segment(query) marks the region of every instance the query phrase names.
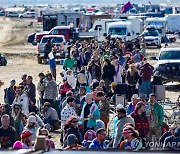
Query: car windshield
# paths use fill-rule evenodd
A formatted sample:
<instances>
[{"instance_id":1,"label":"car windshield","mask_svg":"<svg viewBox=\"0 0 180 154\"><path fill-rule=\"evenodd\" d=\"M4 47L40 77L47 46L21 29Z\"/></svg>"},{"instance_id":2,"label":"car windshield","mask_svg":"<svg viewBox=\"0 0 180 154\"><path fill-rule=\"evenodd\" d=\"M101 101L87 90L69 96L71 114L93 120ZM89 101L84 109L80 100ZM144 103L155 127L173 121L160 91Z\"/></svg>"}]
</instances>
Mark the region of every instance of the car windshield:
<instances>
[{"instance_id":1,"label":"car windshield","mask_svg":"<svg viewBox=\"0 0 180 154\"><path fill-rule=\"evenodd\" d=\"M112 35L126 35L126 28L109 28L109 32L107 33L112 33Z\"/></svg>"},{"instance_id":2,"label":"car windshield","mask_svg":"<svg viewBox=\"0 0 180 154\"><path fill-rule=\"evenodd\" d=\"M61 37L56 37L52 39L51 42L51 43L55 44L53 43L62 43L63 42L63 38Z\"/></svg>"},{"instance_id":3,"label":"car windshield","mask_svg":"<svg viewBox=\"0 0 180 154\"><path fill-rule=\"evenodd\" d=\"M58 37L52 38L45 37L45 39L44 37L41 43L46 43L48 42L46 41L50 39L52 44L57 43L62 43L63 42L63 38L62 37Z\"/></svg>"},{"instance_id":4,"label":"car windshield","mask_svg":"<svg viewBox=\"0 0 180 154\"><path fill-rule=\"evenodd\" d=\"M156 25L163 26L164 24L164 22L162 21L151 21L147 24L150 25Z\"/></svg>"},{"instance_id":5,"label":"car windshield","mask_svg":"<svg viewBox=\"0 0 180 154\"><path fill-rule=\"evenodd\" d=\"M144 36L158 36L158 32L156 31L146 31L145 33L144 31Z\"/></svg>"},{"instance_id":6,"label":"car windshield","mask_svg":"<svg viewBox=\"0 0 180 154\"><path fill-rule=\"evenodd\" d=\"M161 52L159 59L160 60L180 60L180 50L178 51L165 51Z\"/></svg>"}]
</instances>

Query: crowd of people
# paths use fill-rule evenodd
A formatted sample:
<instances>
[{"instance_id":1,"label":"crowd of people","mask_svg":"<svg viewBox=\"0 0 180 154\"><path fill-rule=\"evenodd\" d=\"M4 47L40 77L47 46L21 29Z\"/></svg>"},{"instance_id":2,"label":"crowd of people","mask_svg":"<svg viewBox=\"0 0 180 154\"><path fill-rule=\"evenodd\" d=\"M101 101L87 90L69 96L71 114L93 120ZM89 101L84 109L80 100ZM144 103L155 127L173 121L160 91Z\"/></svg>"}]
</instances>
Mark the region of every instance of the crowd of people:
<instances>
[{"instance_id":1,"label":"crowd of people","mask_svg":"<svg viewBox=\"0 0 180 154\"><path fill-rule=\"evenodd\" d=\"M146 56L146 49L143 38L138 38L133 41L129 41L118 39L111 40L108 37L100 44L93 39L90 43L83 41L69 44L66 52L67 56L64 62L63 69L60 74L56 77L56 65L50 65L50 72L43 73L39 73L39 81L37 87L33 82L33 76L22 75L22 83L16 83L15 79L11 80L9 88L5 89L4 99L5 103L1 103L0 108L1 125L0 130L0 144L1 148L25 149L37 149L44 148L44 150L55 149L55 145L50 137L49 132L59 129L61 129L61 134L59 137L61 146L64 150L79 149L100 149L113 148L123 150L130 150L137 151L143 149L151 149L180 150L180 127L179 123L174 123L168 128L163 127L164 113L164 109L158 102L154 93L151 83L153 76L153 67L148 62ZM59 85L56 81L57 78L61 78L63 82ZM125 99L117 99L120 94ZM51 57L48 63L52 63ZM36 104L40 101L40 107ZM115 117L112 118L112 110Z\"/></svg>"}]
</instances>

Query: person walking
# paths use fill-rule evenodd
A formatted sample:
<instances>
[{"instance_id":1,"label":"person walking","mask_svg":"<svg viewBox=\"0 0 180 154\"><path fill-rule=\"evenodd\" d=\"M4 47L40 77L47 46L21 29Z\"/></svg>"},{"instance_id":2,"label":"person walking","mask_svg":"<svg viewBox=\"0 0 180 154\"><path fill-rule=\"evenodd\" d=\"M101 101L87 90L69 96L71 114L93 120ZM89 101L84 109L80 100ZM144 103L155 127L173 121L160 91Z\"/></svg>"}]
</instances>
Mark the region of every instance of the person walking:
<instances>
[{"instance_id":1,"label":"person walking","mask_svg":"<svg viewBox=\"0 0 180 154\"><path fill-rule=\"evenodd\" d=\"M164 117L164 111L162 106L158 103L156 99L156 95L154 94L150 94L150 104L151 106L149 120L149 132L147 138L147 139L150 143L152 139L152 137L154 134L158 143L159 141L159 140L161 136L162 130L161 132L161 127L163 123Z\"/></svg>"},{"instance_id":2,"label":"person walking","mask_svg":"<svg viewBox=\"0 0 180 154\"><path fill-rule=\"evenodd\" d=\"M142 139L143 143L143 147L145 147L145 142L147 138L147 135L149 131L149 122L147 117L145 113L145 104L142 102L138 102L135 107L135 109L133 113L132 112L131 117L134 119L135 123L135 128L139 133L139 137Z\"/></svg>"},{"instance_id":3,"label":"person walking","mask_svg":"<svg viewBox=\"0 0 180 154\"><path fill-rule=\"evenodd\" d=\"M58 95L57 86L56 82L53 80L53 77L51 73L49 73L45 76L47 77L43 80L43 87L44 93L43 98L44 102L49 102L52 106L54 103L54 102L56 99Z\"/></svg>"},{"instance_id":4,"label":"person walking","mask_svg":"<svg viewBox=\"0 0 180 154\"><path fill-rule=\"evenodd\" d=\"M104 60L104 65L102 69L102 78L105 82L106 89L109 90L110 89L110 85L114 80L114 76L116 73L115 67L112 65L111 64L109 60L107 59Z\"/></svg>"},{"instance_id":5,"label":"person walking","mask_svg":"<svg viewBox=\"0 0 180 154\"><path fill-rule=\"evenodd\" d=\"M140 76L142 77L141 92L142 93L147 94L148 97L151 92L151 78L153 75L153 73L154 67L149 64L150 63L146 63L139 68L140 70Z\"/></svg>"},{"instance_id":6,"label":"person walking","mask_svg":"<svg viewBox=\"0 0 180 154\"><path fill-rule=\"evenodd\" d=\"M68 97L67 100L66 106L64 107L61 113L61 128L64 132L64 128L65 124L69 117L73 116L78 117L76 112L75 111L74 107L75 105L75 101L74 97Z\"/></svg>"},{"instance_id":7,"label":"person walking","mask_svg":"<svg viewBox=\"0 0 180 154\"><path fill-rule=\"evenodd\" d=\"M97 97L99 101L99 104L98 104L100 112L100 119L104 122L105 126L106 130L107 129L107 125L109 121L110 106L110 105L105 96L104 92L100 91L101 92L97 92Z\"/></svg>"},{"instance_id":8,"label":"person walking","mask_svg":"<svg viewBox=\"0 0 180 154\"><path fill-rule=\"evenodd\" d=\"M44 64L47 64L48 55L52 50L52 46L50 38L49 40L48 38L47 42L44 47Z\"/></svg>"}]
</instances>

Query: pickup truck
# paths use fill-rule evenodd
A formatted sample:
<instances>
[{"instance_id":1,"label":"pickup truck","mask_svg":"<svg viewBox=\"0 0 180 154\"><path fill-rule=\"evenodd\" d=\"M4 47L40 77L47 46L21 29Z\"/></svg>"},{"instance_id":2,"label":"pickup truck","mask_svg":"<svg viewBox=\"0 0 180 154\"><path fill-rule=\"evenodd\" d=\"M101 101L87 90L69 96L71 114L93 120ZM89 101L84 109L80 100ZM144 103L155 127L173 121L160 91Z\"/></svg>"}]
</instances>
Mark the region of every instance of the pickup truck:
<instances>
[{"instance_id":1,"label":"pickup truck","mask_svg":"<svg viewBox=\"0 0 180 154\"><path fill-rule=\"evenodd\" d=\"M78 33L76 29L70 26L57 26L53 28L49 31L44 31L40 33L36 33L35 38L36 41L39 42L40 42L42 37L46 35L64 35L65 39L68 41L70 41L70 39L74 39L74 38L78 37Z\"/></svg>"},{"instance_id":2,"label":"pickup truck","mask_svg":"<svg viewBox=\"0 0 180 154\"><path fill-rule=\"evenodd\" d=\"M152 57L152 59L157 60L157 62L154 67L156 69L154 70L156 75L162 76L163 82L166 83L171 81L180 82L180 50L178 46L162 48L161 49L158 56L156 57Z\"/></svg>"},{"instance_id":3,"label":"pickup truck","mask_svg":"<svg viewBox=\"0 0 180 154\"><path fill-rule=\"evenodd\" d=\"M64 35L65 39L69 42L83 39L86 40L90 40L98 36L97 35L97 34L93 32L92 33L90 32L79 32L79 30L80 29L69 26L57 26L53 28L49 31L45 31L38 33L36 33L35 38L35 42L40 42L42 37L46 35Z\"/></svg>"},{"instance_id":4,"label":"pickup truck","mask_svg":"<svg viewBox=\"0 0 180 154\"><path fill-rule=\"evenodd\" d=\"M37 52L38 50L37 56L39 65L40 64L42 64L44 57L44 52L45 44L46 44L48 40L50 40L52 45L52 50L56 59L61 58L59 59L64 59L65 57L66 45L66 41L63 35L45 35L47 36L43 36L40 42L37 46Z\"/></svg>"}]
</instances>

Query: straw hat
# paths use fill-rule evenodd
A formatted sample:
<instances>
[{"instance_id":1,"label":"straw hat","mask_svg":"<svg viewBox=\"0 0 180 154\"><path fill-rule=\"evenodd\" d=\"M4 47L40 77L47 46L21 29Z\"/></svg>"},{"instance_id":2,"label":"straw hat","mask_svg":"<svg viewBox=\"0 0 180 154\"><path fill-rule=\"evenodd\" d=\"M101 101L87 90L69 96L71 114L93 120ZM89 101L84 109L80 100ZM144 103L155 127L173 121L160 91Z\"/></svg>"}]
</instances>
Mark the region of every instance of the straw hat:
<instances>
[{"instance_id":1,"label":"straw hat","mask_svg":"<svg viewBox=\"0 0 180 154\"><path fill-rule=\"evenodd\" d=\"M79 73L77 77L78 82L82 84L85 83L86 83L86 77L83 73Z\"/></svg>"}]
</instances>

